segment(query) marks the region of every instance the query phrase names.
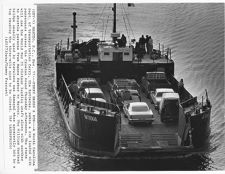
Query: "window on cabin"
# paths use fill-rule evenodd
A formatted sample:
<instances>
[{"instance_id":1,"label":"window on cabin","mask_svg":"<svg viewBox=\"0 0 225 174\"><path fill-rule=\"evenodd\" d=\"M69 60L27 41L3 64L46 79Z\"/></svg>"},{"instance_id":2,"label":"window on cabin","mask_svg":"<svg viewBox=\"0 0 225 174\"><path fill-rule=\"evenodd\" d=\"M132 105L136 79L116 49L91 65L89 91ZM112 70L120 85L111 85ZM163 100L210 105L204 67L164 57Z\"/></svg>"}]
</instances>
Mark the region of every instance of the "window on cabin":
<instances>
[{"instance_id":1,"label":"window on cabin","mask_svg":"<svg viewBox=\"0 0 225 174\"><path fill-rule=\"evenodd\" d=\"M124 52L124 55L129 55L129 52Z\"/></svg>"},{"instance_id":2,"label":"window on cabin","mask_svg":"<svg viewBox=\"0 0 225 174\"><path fill-rule=\"evenodd\" d=\"M104 52L104 55L110 55L110 53L108 52Z\"/></svg>"}]
</instances>

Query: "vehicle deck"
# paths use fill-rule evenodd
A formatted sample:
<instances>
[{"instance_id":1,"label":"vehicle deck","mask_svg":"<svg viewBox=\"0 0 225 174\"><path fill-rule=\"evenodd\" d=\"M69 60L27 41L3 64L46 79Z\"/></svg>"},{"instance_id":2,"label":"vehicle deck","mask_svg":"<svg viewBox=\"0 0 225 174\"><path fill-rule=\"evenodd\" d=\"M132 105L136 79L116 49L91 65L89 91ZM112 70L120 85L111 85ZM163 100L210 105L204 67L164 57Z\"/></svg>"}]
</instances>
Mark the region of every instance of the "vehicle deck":
<instances>
[{"instance_id":1,"label":"vehicle deck","mask_svg":"<svg viewBox=\"0 0 225 174\"><path fill-rule=\"evenodd\" d=\"M152 60L154 59L150 59L149 55L145 54L141 62L140 62L141 64L158 63L172 63L173 61L169 59L163 58ZM67 59L62 59L61 56L58 56L57 59L57 63L73 63L73 60L71 59L65 60ZM90 59L91 62L98 62L99 60L99 59L98 55L94 56L91 56ZM85 58L80 58L77 62L83 63L88 61L87 60L86 58ZM133 63L139 63L137 60L134 60ZM126 61L125 59L124 61Z\"/></svg>"},{"instance_id":2,"label":"vehicle deck","mask_svg":"<svg viewBox=\"0 0 225 174\"><path fill-rule=\"evenodd\" d=\"M158 112L150 102L150 101L141 91L141 100L145 102L146 102L153 112L155 119L152 124L132 124L132 125L128 123L128 119L126 118L122 112L121 117L121 130L120 134L121 138L121 147L126 149L133 148L131 149L136 148L141 149L159 147L163 148L164 147L170 147L179 146L177 136L178 123L162 123L160 120L160 116ZM106 87L102 85L102 89L108 101L110 97Z\"/></svg>"}]
</instances>

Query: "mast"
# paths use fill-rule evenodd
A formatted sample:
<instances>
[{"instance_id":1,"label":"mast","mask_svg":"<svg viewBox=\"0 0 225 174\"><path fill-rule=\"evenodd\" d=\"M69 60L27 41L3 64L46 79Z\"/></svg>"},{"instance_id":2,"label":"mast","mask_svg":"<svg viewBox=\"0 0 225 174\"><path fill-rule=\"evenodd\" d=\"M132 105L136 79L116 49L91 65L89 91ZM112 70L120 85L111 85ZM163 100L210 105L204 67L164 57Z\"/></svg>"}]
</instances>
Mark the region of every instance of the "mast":
<instances>
[{"instance_id":1,"label":"mast","mask_svg":"<svg viewBox=\"0 0 225 174\"><path fill-rule=\"evenodd\" d=\"M116 3L114 3L113 6L112 10L114 15L113 22L113 33L116 33ZM114 44L115 42L117 37L114 36L113 39Z\"/></svg>"},{"instance_id":2,"label":"mast","mask_svg":"<svg viewBox=\"0 0 225 174\"><path fill-rule=\"evenodd\" d=\"M116 3L113 4L113 9L112 9L114 13L113 24L113 33L116 33Z\"/></svg>"},{"instance_id":3,"label":"mast","mask_svg":"<svg viewBox=\"0 0 225 174\"><path fill-rule=\"evenodd\" d=\"M73 25L70 27L73 28L73 41L75 44L76 40L76 27L77 29L76 20L76 12L74 12L73 15Z\"/></svg>"}]
</instances>

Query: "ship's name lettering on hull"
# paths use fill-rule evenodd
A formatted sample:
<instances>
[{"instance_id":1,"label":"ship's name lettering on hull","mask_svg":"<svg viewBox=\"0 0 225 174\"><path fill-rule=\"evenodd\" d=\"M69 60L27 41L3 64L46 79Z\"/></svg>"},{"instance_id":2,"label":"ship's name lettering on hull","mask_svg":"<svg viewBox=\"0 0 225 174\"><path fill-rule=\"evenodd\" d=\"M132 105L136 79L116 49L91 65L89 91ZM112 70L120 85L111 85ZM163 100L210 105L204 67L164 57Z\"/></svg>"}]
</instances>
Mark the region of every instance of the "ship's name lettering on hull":
<instances>
[{"instance_id":1,"label":"ship's name lettering on hull","mask_svg":"<svg viewBox=\"0 0 225 174\"><path fill-rule=\"evenodd\" d=\"M98 121L96 117L89 115L84 114L84 118L87 120L97 122Z\"/></svg>"}]
</instances>

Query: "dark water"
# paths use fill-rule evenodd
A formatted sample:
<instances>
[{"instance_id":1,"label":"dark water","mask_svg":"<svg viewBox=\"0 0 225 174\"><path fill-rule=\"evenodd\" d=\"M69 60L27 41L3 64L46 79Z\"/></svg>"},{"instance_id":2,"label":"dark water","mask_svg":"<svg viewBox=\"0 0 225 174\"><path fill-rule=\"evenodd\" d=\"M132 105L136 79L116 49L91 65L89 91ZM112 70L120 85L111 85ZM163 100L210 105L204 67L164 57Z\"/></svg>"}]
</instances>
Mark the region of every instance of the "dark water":
<instances>
[{"instance_id":1,"label":"dark water","mask_svg":"<svg viewBox=\"0 0 225 174\"><path fill-rule=\"evenodd\" d=\"M200 98L204 94L204 90L207 89L213 106L212 110L210 128L211 126L210 147L208 152L201 156L194 156L189 158L174 160L169 159L161 160L118 160L94 159L83 156L75 151L69 144L63 121L52 89L52 85L54 74L54 45L62 39L65 45L68 36L72 41L72 30L70 27L72 23L72 12L76 10L78 27L77 35L79 39L86 41L91 37L98 37L108 39L112 28L111 21L111 4L89 4L45 5L38 5L38 134L38 158L39 170L57 170L61 171L82 170L179 170L224 170L225 166L224 115L225 108L224 103L224 4L191 4L137 4L132 8L127 8L127 5L118 5L118 17L122 16L124 7L132 27L133 31L129 30L130 39L134 37L137 39L143 34L147 34L152 36L156 48L159 42L167 47L172 48L172 57L175 62L175 75L178 79L183 78L186 88L194 95ZM130 24L125 25L123 25L123 18L118 19L118 31L127 35L126 27ZM104 24L102 18L98 18L104 8Z\"/></svg>"}]
</instances>

